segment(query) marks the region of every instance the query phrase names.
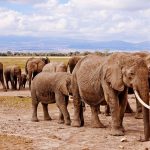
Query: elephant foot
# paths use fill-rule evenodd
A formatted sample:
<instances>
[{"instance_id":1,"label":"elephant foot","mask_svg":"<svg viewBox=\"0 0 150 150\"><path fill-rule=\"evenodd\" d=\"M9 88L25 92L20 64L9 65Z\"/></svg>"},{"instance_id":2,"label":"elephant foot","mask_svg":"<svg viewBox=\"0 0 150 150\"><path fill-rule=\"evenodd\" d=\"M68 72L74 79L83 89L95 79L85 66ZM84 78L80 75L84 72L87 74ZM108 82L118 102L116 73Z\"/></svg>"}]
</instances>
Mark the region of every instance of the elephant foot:
<instances>
[{"instance_id":1,"label":"elephant foot","mask_svg":"<svg viewBox=\"0 0 150 150\"><path fill-rule=\"evenodd\" d=\"M101 122L99 123L93 123L92 121L91 125L92 123L92 128L106 128L106 126L104 126Z\"/></svg>"},{"instance_id":2,"label":"elephant foot","mask_svg":"<svg viewBox=\"0 0 150 150\"><path fill-rule=\"evenodd\" d=\"M58 124L64 124L64 120L60 119L58 120Z\"/></svg>"},{"instance_id":3,"label":"elephant foot","mask_svg":"<svg viewBox=\"0 0 150 150\"><path fill-rule=\"evenodd\" d=\"M135 116L136 119L143 119L143 114L141 113L136 113Z\"/></svg>"},{"instance_id":4,"label":"elephant foot","mask_svg":"<svg viewBox=\"0 0 150 150\"><path fill-rule=\"evenodd\" d=\"M124 136L124 132L122 128L116 129L112 128L114 129L111 129L111 133L110 134L114 136Z\"/></svg>"},{"instance_id":5,"label":"elephant foot","mask_svg":"<svg viewBox=\"0 0 150 150\"><path fill-rule=\"evenodd\" d=\"M105 111L105 116L110 116L110 113L106 112Z\"/></svg>"},{"instance_id":6,"label":"elephant foot","mask_svg":"<svg viewBox=\"0 0 150 150\"><path fill-rule=\"evenodd\" d=\"M4 92L7 92L7 89L3 89Z\"/></svg>"},{"instance_id":7,"label":"elephant foot","mask_svg":"<svg viewBox=\"0 0 150 150\"><path fill-rule=\"evenodd\" d=\"M81 127L81 121L79 120L73 120L71 124L72 127Z\"/></svg>"},{"instance_id":8,"label":"elephant foot","mask_svg":"<svg viewBox=\"0 0 150 150\"><path fill-rule=\"evenodd\" d=\"M38 122L40 121L36 118L32 118L31 121L34 122Z\"/></svg>"},{"instance_id":9,"label":"elephant foot","mask_svg":"<svg viewBox=\"0 0 150 150\"><path fill-rule=\"evenodd\" d=\"M46 121L48 121L52 120L50 116L48 117L44 117L45 122Z\"/></svg>"},{"instance_id":10,"label":"elephant foot","mask_svg":"<svg viewBox=\"0 0 150 150\"><path fill-rule=\"evenodd\" d=\"M150 141L150 137L148 138L144 137L146 138L140 137L141 138L137 140L140 142L145 142Z\"/></svg>"},{"instance_id":11,"label":"elephant foot","mask_svg":"<svg viewBox=\"0 0 150 150\"><path fill-rule=\"evenodd\" d=\"M65 125L71 125L71 120L66 120L65 123Z\"/></svg>"}]
</instances>

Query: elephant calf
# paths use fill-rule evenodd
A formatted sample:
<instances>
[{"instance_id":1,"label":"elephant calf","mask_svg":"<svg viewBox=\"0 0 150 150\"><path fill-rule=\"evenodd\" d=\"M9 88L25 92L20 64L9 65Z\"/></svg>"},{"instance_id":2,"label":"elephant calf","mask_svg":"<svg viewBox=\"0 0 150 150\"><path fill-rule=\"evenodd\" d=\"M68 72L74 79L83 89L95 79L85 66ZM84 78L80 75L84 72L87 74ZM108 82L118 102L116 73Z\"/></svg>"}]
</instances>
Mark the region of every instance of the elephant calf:
<instances>
[{"instance_id":1,"label":"elephant calf","mask_svg":"<svg viewBox=\"0 0 150 150\"><path fill-rule=\"evenodd\" d=\"M21 84L21 87L25 88L26 83L27 79L27 75L23 73L21 75L21 80L20 78L21 82L20 80Z\"/></svg>"},{"instance_id":2,"label":"elephant calf","mask_svg":"<svg viewBox=\"0 0 150 150\"><path fill-rule=\"evenodd\" d=\"M34 78L32 83L31 86L31 93L33 110L32 121L38 121L37 114L37 109L39 102L41 102L43 107L44 116L44 120L51 120L51 117L49 116L48 109L48 104L55 103L55 101L60 111L59 118L59 122L57 123L64 123L64 121L66 125L70 125L71 121L70 120L70 116L68 111L67 108L69 97L69 93L71 93L71 74L69 73L63 72L51 73L51 74L48 72L41 72Z\"/></svg>"}]
</instances>

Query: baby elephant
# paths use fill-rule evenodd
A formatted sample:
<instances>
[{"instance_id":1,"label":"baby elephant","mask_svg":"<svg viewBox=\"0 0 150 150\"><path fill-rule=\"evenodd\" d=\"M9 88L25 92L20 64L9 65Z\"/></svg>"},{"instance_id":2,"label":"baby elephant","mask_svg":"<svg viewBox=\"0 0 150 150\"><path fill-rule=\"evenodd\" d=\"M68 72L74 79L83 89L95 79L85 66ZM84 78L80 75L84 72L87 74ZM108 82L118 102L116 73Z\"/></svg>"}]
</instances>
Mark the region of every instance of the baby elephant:
<instances>
[{"instance_id":1,"label":"baby elephant","mask_svg":"<svg viewBox=\"0 0 150 150\"><path fill-rule=\"evenodd\" d=\"M25 86L27 79L27 75L23 73L21 75L21 80L20 78L21 82L21 87L25 88Z\"/></svg>"},{"instance_id":2,"label":"baby elephant","mask_svg":"<svg viewBox=\"0 0 150 150\"><path fill-rule=\"evenodd\" d=\"M41 102L43 107L44 116L44 120L51 120L51 117L49 116L48 109L48 104L55 103L55 101L60 111L58 124L59 123L64 123L64 121L66 125L70 125L71 122L69 113L67 109L68 102L69 98L69 94L71 94L71 74L69 73L63 72L51 73L51 74L48 72L40 72L33 80L31 86L31 90L32 104L33 110L32 121L38 121L37 114L37 109L39 102Z\"/></svg>"}]
</instances>

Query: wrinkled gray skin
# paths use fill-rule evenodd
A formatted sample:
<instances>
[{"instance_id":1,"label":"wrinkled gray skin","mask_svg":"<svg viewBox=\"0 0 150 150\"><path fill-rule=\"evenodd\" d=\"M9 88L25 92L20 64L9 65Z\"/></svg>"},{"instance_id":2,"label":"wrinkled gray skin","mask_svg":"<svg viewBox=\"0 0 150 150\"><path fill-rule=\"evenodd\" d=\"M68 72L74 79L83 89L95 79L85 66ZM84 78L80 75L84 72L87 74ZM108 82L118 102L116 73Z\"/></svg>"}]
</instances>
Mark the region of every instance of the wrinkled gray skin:
<instances>
[{"instance_id":1,"label":"wrinkled gray skin","mask_svg":"<svg viewBox=\"0 0 150 150\"><path fill-rule=\"evenodd\" d=\"M129 53L129 55L137 56L140 57L145 60L146 63L149 71L148 75L149 85L150 88L150 53L148 52L137 52L133 53ZM136 111L135 118L138 119L142 119L143 117L142 110L142 106L138 101L136 98ZM133 94L133 88L129 88L128 92L129 94Z\"/></svg>"},{"instance_id":2,"label":"wrinkled gray skin","mask_svg":"<svg viewBox=\"0 0 150 150\"><path fill-rule=\"evenodd\" d=\"M4 73L6 84L8 90L9 88L9 84L8 83L10 80L11 84L11 89L16 90L17 90L17 82L19 86L18 90L19 89L20 91L21 83L21 70L20 66L16 65L12 65L14 66L7 66L4 71Z\"/></svg>"},{"instance_id":3,"label":"wrinkled gray skin","mask_svg":"<svg viewBox=\"0 0 150 150\"><path fill-rule=\"evenodd\" d=\"M47 64L43 67L42 72L67 72L67 67L65 63L61 62L52 62L48 64Z\"/></svg>"},{"instance_id":4,"label":"wrinkled gray skin","mask_svg":"<svg viewBox=\"0 0 150 150\"><path fill-rule=\"evenodd\" d=\"M121 53L115 53L105 58L95 55L91 55L87 56L79 61L74 69L73 73L72 82L72 88L74 108L74 118L71 126L79 127L84 125L83 111L81 105L81 98L85 102L90 105L92 114L91 122L93 127L104 127L104 125L100 122L97 111L97 106L106 100L110 107L112 119L112 125L111 134L116 136L120 135L124 135L123 120L125 110L127 102L127 93L128 87L132 87L137 90L140 96L145 103L149 105L149 96L148 73L148 69L143 59L134 56L130 57L129 55ZM145 141L149 141L150 136L149 110L143 106L143 113L144 129Z\"/></svg>"},{"instance_id":5,"label":"wrinkled gray skin","mask_svg":"<svg viewBox=\"0 0 150 150\"><path fill-rule=\"evenodd\" d=\"M3 72L3 65L0 61L0 81L3 87L3 90L6 91L7 91L4 81Z\"/></svg>"},{"instance_id":6,"label":"wrinkled gray skin","mask_svg":"<svg viewBox=\"0 0 150 150\"><path fill-rule=\"evenodd\" d=\"M23 73L21 75L21 87L25 88L26 83L27 79L27 75Z\"/></svg>"},{"instance_id":7,"label":"wrinkled gray skin","mask_svg":"<svg viewBox=\"0 0 150 150\"><path fill-rule=\"evenodd\" d=\"M31 80L39 73L40 73L45 65L46 64L50 62L50 61L47 57L45 58L29 58L26 63L25 68L26 74L28 75L29 85L29 90L31 85Z\"/></svg>"},{"instance_id":8,"label":"wrinkled gray skin","mask_svg":"<svg viewBox=\"0 0 150 150\"><path fill-rule=\"evenodd\" d=\"M70 122L70 117L69 113L67 109L69 93L71 93L71 75L70 73L62 72L53 73L45 72L40 72L33 80L31 86L31 93L33 110L32 121L38 121L37 114L37 109L39 102L41 102L43 107L44 116L44 120L51 120L51 117L49 116L48 109L48 104L55 103L55 101L60 111L58 124L59 123L65 123L66 125L70 125L71 121Z\"/></svg>"},{"instance_id":9,"label":"wrinkled gray skin","mask_svg":"<svg viewBox=\"0 0 150 150\"><path fill-rule=\"evenodd\" d=\"M70 73L72 73L74 68L77 63L81 58L82 57L76 56L71 56L73 57L69 58L67 66L68 66Z\"/></svg>"}]
</instances>

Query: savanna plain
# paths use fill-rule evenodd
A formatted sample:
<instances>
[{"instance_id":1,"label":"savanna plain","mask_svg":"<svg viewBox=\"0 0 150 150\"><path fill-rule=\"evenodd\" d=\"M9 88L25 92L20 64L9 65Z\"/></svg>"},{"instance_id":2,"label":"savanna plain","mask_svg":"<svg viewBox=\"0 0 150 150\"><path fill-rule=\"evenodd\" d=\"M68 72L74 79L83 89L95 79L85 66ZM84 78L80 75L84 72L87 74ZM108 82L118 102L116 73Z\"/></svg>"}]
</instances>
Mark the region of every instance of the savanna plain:
<instances>
[{"instance_id":1,"label":"savanna plain","mask_svg":"<svg viewBox=\"0 0 150 150\"><path fill-rule=\"evenodd\" d=\"M43 111L41 105L39 105L38 110L38 114L39 122L32 122L31 117L32 113L31 98L30 92L27 85L25 89L21 89L20 91L14 91L8 90L7 92L3 92L0 84L0 150L119 150L123 149L128 150L150 150L150 142L141 142L137 141L143 136L143 119L135 119L135 113L128 114L126 113L124 118L125 136L110 136L111 122L111 116L104 116L104 106L100 107L102 112L99 116L103 124L106 125L106 128L91 128L91 120L90 122L91 114L90 109L88 105L86 105L86 109L84 113L85 123L84 127L78 128L64 125L64 124L57 124L59 111L55 103L48 106L50 115L52 119L51 121L43 121ZM28 57L0 57L0 62L3 62L4 68L9 65L16 64L21 66L23 73L24 69L25 63ZM49 57L51 61L62 61L67 63L69 57ZM136 108L134 95L129 95L129 102L134 112ZM71 97L68 108L72 120L73 118L73 105Z\"/></svg>"}]
</instances>

